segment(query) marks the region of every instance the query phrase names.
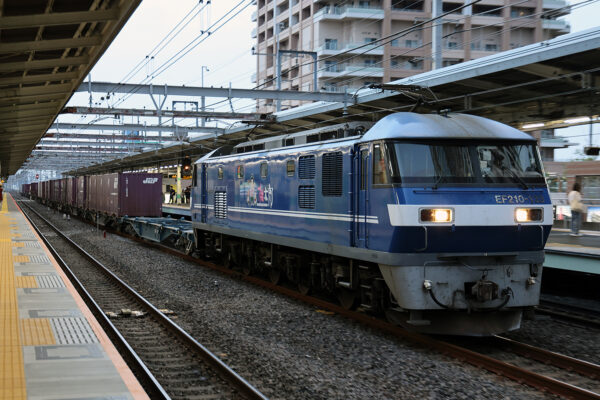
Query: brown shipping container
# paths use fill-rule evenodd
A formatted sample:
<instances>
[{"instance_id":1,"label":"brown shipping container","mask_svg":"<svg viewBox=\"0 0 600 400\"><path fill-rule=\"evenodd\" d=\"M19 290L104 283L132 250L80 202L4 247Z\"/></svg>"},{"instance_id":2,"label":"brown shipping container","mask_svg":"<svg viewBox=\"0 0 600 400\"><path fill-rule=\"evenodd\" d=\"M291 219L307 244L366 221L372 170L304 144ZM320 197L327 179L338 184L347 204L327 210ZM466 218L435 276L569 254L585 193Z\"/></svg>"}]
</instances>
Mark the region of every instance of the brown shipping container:
<instances>
[{"instance_id":1,"label":"brown shipping container","mask_svg":"<svg viewBox=\"0 0 600 400\"><path fill-rule=\"evenodd\" d=\"M37 197L38 197L39 192L38 191L38 182L33 182L35 183L31 183L30 190L30 196Z\"/></svg>"},{"instance_id":2,"label":"brown shipping container","mask_svg":"<svg viewBox=\"0 0 600 400\"><path fill-rule=\"evenodd\" d=\"M77 186L77 178L71 177L69 178L65 178L67 179L66 190L66 196L65 203L70 206L75 206L76 204Z\"/></svg>"},{"instance_id":3,"label":"brown shipping container","mask_svg":"<svg viewBox=\"0 0 600 400\"><path fill-rule=\"evenodd\" d=\"M30 190L31 185L29 184L22 184L21 193L25 196L29 196Z\"/></svg>"},{"instance_id":4,"label":"brown shipping container","mask_svg":"<svg viewBox=\"0 0 600 400\"><path fill-rule=\"evenodd\" d=\"M81 209L87 209L88 207L87 198L86 193L87 195L87 186L89 178L88 176L81 176L76 178L76 206Z\"/></svg>"},{"instance_id":5,"label":"brown shipping container","mask_svg":"<svg viewBox=\"0 0 600 400\"><path fill-rule=\"evenodd\" d=\"M49 200L54 202L58 202L60 201L61 187L61 182L60 178L55 180L51 180L49 183Z\"/></svg>"},{"instance_id":6,"label":"brown shipping container","mask_svg":"<svg viewBox=\"0 0 600 400\"><path fill-rule=\"evenodd\" d=\"M148 173L116 173L89 177L88 186L88 194L89 208L113 216L137 216L158 217L162 215L162 174Z\"/></svg>"}]
</instances>

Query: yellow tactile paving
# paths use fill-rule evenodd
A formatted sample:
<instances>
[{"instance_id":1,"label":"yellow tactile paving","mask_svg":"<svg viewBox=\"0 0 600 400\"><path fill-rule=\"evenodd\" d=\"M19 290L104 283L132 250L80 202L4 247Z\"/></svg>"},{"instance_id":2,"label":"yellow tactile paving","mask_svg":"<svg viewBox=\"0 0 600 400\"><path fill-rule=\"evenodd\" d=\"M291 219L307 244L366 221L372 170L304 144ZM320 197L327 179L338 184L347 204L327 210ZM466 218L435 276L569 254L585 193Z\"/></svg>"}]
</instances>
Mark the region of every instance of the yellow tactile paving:
<instances>
[{"instance_id":1,"label":"yellow tactile paving","mask_svg":"<svg viewBox=\"0 0 600 400\"><path fill-rule=\"evenodd\" d=\"M38 285L36 280L34 276L17 276L15 277L16 281L16 287L19 288L38 288Z\"/></svg>"},{"instance_id":2,"label":"yellow tactile paving","mask_svg":"<svg viewBox=\"0 0 600 400\"><path fill-rule=\"evenodd\" d=\"M12 247L23 247L26 245L22 242L12 242Z\"/></svg>"},{"instance_id":3,"label":"yellow tactile paving","mask_svg":"<svg viewBox=\"0 0 600 400\"><path fill-rule=\"evenodd\" d=\"M50 324L49 320L45 318L30 318L30 319L21 319L21 329L23 341L22 345L27 346L54 345L56 344L56 340Z\"/></svg>"},{"instance_id":4,"label":"yellow tactile paving","mask_svg":"<svg viewBox=\"0 0 600 400\"><path fill-rule=\"evenodd\" d=\"M26 399L26 388L22 347L16 289L16 279L14 269L10 228L11 221L7 216L7 200L2 202L2 210L0 214L0 358L0 399Z\"/></svg>"},{"instance_id":5,"label":"yellow tactile paving","mask_svg":"<svg viewBox=\"0 0 600 400\"><path fill-rule=\"evenodd\" d=\"M30 262L30 260L29 256L23 255L16 255L13 258L15 263L16 262Z\"/></svg>"}]
</instances>

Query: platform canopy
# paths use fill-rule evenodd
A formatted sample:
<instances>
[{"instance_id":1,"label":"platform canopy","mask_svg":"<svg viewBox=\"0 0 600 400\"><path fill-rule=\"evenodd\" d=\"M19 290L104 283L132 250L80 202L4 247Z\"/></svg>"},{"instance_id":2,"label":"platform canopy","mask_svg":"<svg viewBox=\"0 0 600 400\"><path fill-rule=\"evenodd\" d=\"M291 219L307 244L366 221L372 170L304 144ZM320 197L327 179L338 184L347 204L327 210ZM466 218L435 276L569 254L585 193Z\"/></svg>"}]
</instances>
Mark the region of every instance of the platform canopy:
<instances>
[{"instance_id":1,"label":"platform canopy","mask_svg":"<svg viewBox=\"0 0 600 400\"><path fill-rule=\"evenodd\" d=\"M198 156L225 144L234 144L251 139L256 139L356 120L377 120L388 114L399 111L434 112L460 112L484 116L527 131L527 125L534 125L539 129L549 122L563 122L570 117L596 116L600 100L600 27L562 36L553 39L394 81L379 88L362 88L346 102L318 102L283 111L274 115L275 122L259 126L241 126L218 133L207 133L199 137L157 150L115 160L68 172L77 175L151 167L181 159L185 155Z\"/></svg>"},{"instance_id":2,"label":"platform canopy","mask_svg":"<svg viewBox=\"0 0 600 400\"><path fill-rule=\"evenodd\" d=\"M0 175L5 177L16 172L51 125L59 112L109 45L142 0L2 0L0 4L0 134L2 138L0 149Z\"/></svg>"}]
</instances>

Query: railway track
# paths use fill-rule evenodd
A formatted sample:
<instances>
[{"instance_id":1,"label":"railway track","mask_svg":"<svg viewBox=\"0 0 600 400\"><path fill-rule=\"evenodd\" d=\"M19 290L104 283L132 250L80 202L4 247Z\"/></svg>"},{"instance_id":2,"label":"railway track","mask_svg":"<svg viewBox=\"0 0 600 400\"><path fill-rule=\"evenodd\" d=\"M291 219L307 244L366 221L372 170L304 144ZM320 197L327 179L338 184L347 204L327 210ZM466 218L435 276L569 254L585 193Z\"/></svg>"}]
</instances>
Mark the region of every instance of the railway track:
<instances>
[{"instance_id":1,"label":"railway track","mask_svg":"<svg viewBox=\"0 0 600 400\"><path fill-rule=\"evenodd\" d=\"M249 399L265 399L267 398L206 348L195 340L169 318L112 273L92 256L71 240L34 209L19 201L27 208L26 216L72 281L77 289L105 328L120 351L128 350L125 356L134 371L151 398L220 399L242 398ZM113 316L110 321L105 317L106 313ZM69 260L67 264L59 253Z\"/></svg>"},{"instance_id":2,"label":"railway track","mask_svg":"<svg viewBox=\"0 0 600 400\"><path fill-rule=\"evenodd\" d=\"M325 300L301 294L297 290L274 284L266 280L253 276L247 276L241 271L232 270L214 263L198 259L174 249L124 234L116 233L122 236L131 238L147 246L159 249L203 266L288 296L319 308L330 311L423 347L428 348L470 364L540 390L573 399L600 399L600 367L596 365L500 337L492 337L493 343L489 343L478 350L409 331L363 313L347 310L340 306Z\"/></svg>"},{"instance_id":3,"label":"railway track","mask_svg":"<svg viewBox=\"0 0 600 400\"><path fill-rule=\"evenodd\" d=\"M536 313L547 315L551 316L553 318L570 322L592 328L600 329L600 311L565 303L544 299L540 299L540 305L536 308Z\"/></svg>"}]
</instances>

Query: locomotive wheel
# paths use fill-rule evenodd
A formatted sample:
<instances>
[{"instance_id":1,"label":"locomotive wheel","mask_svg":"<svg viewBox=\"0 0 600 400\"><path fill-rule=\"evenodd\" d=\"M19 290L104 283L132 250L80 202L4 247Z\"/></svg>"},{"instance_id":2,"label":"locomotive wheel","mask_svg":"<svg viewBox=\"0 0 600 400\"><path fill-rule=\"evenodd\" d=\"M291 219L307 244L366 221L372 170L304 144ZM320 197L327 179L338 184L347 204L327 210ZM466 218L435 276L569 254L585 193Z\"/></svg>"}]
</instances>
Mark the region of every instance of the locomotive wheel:
<instances>
[{"instance_id":1,"label":"locomotive wheel","mask_svg":"<svg viewBox=\"0 0 600 400\"><path fill-rule=\"evenodd\" d=\"M270 268L268 273L270 281L274 284L279 284L280 280L281 280L281 272L279 269L275 268Z\"/></svg>"},{"instance_id":2,"label":"locomotive wheel","mask_svg":"<svg viewBox=\"0 0 600 400\"><path fill-rule=\"evenodd\" d=\"M249 276L252 272L251 260L247 258L242 262L242 272L245 276Z\"/></svg>"},{"instance_id":3,"label":"locomotive wheel","mask_svg":"<svg viewBox=\"0 0 600 400\"><path fill-rule=\"evenodd\" d=\"M228 269L232 269L234 265L232 253L231 251L227 251L223 258L223 265Z\"/></svg>"},{"instance_id":4,"label":"locomotive wheel","mask_svg":"<svg viewBox=\"0 0 600 400\"><path fill-rule=\"evenodd\" d=\"M351 290L344 288L337 288L337 297L340 304L344 309L349 310L354 309L356 305L357 301L357 296L355 292Z\"/></svg>"},{"instance_id":5,"label":"locomotive wheel","mask_svg":"<svg viewBox=\"0 0 600 400\"><path fill-rule=\"evenodd\" d=\"M298 282L297 287L299 292L303 295L307 295L311 292L311 288L309 283L300 281L302 282Z\"/></svg>"}]
</instances>

